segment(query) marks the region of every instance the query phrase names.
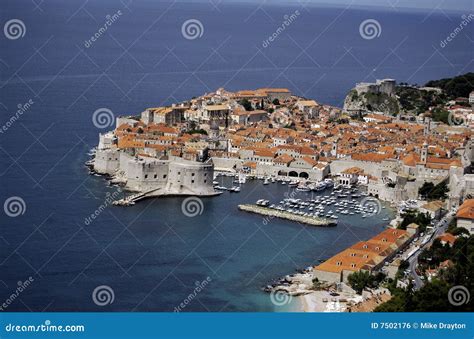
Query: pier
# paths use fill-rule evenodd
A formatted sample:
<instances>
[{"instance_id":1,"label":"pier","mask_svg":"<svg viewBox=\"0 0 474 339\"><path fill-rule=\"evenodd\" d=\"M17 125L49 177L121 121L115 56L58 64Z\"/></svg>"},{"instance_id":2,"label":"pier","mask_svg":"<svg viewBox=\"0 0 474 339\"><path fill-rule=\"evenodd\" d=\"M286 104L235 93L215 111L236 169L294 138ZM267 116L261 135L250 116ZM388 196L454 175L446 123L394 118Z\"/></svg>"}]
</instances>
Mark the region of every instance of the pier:
<instances>
[{"instance_id":1,"label":"pier","mask_svg":"<svg viewBox=\"0 0 474 339\"><path fill-rule=\"evenodd\" d=\"M282 211L273 209L267 207L249 204L238 205L239 210L258 214L271 217L275 217L283 219L289 220L314 226L329 227L337 225L337 221L324 218L310 216L296 215L286 211Z\"/></svg>"},{"instance_id":2,"label":"pier","mask_svg":"<svg viewBox=\"0 0 474 339\"><path fill-rule=\"evenodd\" d=\"M161 189L162 188L158 188L158 189L149 190L149 191L141 193L137 193L126 197L122 199L117 200L113 202L113 205L122 206L130 206L134 205L137 201L150 197L150 194Z\"/></svg>"},{"instance_id":3,"label":"pier","mask_svg":"<svg viewBox=\"0 0 474 339\"><path fill-rule=\"evenodd\" d=\"M133 206L137 202L146 198L153 198L167 196L188 196L183 194L175 194L164 192L165 191L159 192L162 188L158 188L143 192L137 193L115 201L111 204L118 206ZM207 197L216 196L222 194L223 192L216 191L209 194L199 196L203 197Z\"/></svg>"}]
</instances>

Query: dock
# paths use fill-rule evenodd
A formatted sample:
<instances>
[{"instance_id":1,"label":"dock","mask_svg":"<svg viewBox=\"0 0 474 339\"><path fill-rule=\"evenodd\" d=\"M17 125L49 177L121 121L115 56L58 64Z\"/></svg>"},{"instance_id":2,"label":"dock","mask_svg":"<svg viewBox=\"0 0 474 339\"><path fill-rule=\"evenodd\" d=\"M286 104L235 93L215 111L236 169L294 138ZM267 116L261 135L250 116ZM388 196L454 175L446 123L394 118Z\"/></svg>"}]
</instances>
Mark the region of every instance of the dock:
<instances>
[{"instance_id":1,"label":"dock","mask_svg":"<svg viewBox=\"0 0 474 339\"><path fill-rule=\"evenodd\" d=\"M161 189L162 188L157 188L159 189L153 189L146 192L133 194L126 197L122 199L117 200L113 202L113 205L120 206L131 206L133 205L140 200L144 199L150 196L150 194L155 192Z\"/></svg>"},{"instance_id":2,"label":"dock","mask_svg":"<svg viewBox=\"0 0 474 339\"><path fill-rule=\"evenodd\" d=\"M249 204L242 204L238 206L239 210L258 214L271 217L275 217L288 220L306 224L313 226L328 227L335 226L337 225L337 221L329 219L309 216L297 215L290 213L291 212L277 210L262 206L255 205Z\"/></svg>"},{"instance_id":3,"label":"dock","mask_svg":"<svg viewBox=\"0 0 474 339\"><path fill-rule=\"evenodd\" d=\"M152 198L170 196L192 196L189 194L171 194L164 192L157 192L163 189L159 188L143 192L137 193L115 201L111 204L118 206L133 206L137 202L144 199L148 198ZM223 192L216 191L206 195L199 195L201 196L210 197L219 195L223 193Z\"/></svg>"}]
</instances>

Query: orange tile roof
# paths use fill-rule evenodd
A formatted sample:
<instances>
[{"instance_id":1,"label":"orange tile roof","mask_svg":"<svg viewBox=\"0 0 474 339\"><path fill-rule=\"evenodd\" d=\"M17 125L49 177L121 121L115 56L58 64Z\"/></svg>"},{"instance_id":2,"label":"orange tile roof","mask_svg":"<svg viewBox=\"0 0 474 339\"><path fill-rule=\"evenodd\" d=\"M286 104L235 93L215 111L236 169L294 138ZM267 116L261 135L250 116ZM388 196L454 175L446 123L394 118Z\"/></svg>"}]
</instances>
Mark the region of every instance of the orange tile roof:
<instances>
[{"instance_id":1,"label":"orange tile roof","mask_svg":"<svg viewBox=\"0 0 474 339\"><path fill-rule=\"evenodd\" d=\"M307 156L303 157L302 160L303 160L307 163L313 167L317 165L318 163L318 161L311 158Z\"/></svg>"},{"instance_id":2,"label":"orange tile roof","mask_svg":"<svg viewBox=\"0 0 474 339\"><path fill-rule=\"evenodd\" d=\"M290 91L286 88L261 88L256 91L260 91L268 93L289 93Z\"/></svg>"},{"instance_id":3,"label":"orange tile roof","mask_svg":"<svg viewBox=\"0 0 474 339\"><path fill-rule=\"evenodd\" d=\"M294 160L295 159L286 153L283 153L283 154L274 159L274 163L280 163L287 164Z\"/></svg>"},{"instance_id":4,"label":"orange tile roof","mask_svg":"<svg viewBox=\"0 0 474 339\"><path fill-rule=\"evenodd\" d=\"M256 149L255 151L255 155L262 157L274 157L274 152L272 150L268 149Z\"/></svg>"},{"instance_id":5,"label":"orange tile roof","mask_svg":"<svg viewBox=\"0 0 474 339\"><path fill-rule=\"evenodd\" d=\"M417 163L420 162L420 158L418 154L414 153L410 153L402 159L402 161L404 164L404 165L412 167L416 166Z\"/></svg>"},{"instance_id":6,"label":"orange tile roof","mask_svg":"<svg viewBox=\"0 0 474 339\"><path fill-rule=\"evenodd\" d=\"M365 154L352 154L351 157L354 160L364 161L373 162L381 162L384 160L391 158L391 155L374 153L367 153Z\"/></svg>"},{"instance_id":7,"label":"orange tile roof","mask_svg":"<svg viewBox=\"0 0 474 339\"><path fill-rule=\"evenodd\" d=\"M341 173L348 174L357 174L359 175L364 174L364 170L358 167L350 167L352 168L348 168L341 172Z\"/></svg>"},{"instance_id":8,"label":"orange tile roof","mask_svg":"<svg viewBox=\"0 0 474 339\"><path fill-rule=\"evenodd\" d=\"M474 199L467 199L459 208L457 214L456 213L457 218L468 219L474 220Z\"/></svg>"},{"instance_id":9,"label":"orange tile roof","mask_svg":"<svg viewBox=\"0 0 474 339\"><path fill-rule=\"evenodd\" d=\"M247 162L243 164L243 166L248 167L254 169L256 169L257 164L255 163L257 162Z\"/></svg>"},{"instance_id":10,"label":"orange tile roof","mask_svg":"<svg viewBox=\"0 0 474 339\"><path fill-rule=\"evenodd\" d=\"M330 258L313 269L317 270L337 273L346 270L353 271L357 271L361 269L370 270L375 266L383 261L383 259L398 248L409 239L409 235L407 231L403 230L389 228L383 231L377 235L365 242L359 242L354 245Z\"/></svg>"},{"instance_id":11,"label":"orange tile roof","mask_svg":"<svg viewBox=\"0 0 474 339\"><path fill-rule=\"evenodd\" d=\"M457 238L453 235L449 233L444 233L437 238L437 240L438 238L441 242L448 243L452 246L455 242Z\"/></svg>"}]
</instances>

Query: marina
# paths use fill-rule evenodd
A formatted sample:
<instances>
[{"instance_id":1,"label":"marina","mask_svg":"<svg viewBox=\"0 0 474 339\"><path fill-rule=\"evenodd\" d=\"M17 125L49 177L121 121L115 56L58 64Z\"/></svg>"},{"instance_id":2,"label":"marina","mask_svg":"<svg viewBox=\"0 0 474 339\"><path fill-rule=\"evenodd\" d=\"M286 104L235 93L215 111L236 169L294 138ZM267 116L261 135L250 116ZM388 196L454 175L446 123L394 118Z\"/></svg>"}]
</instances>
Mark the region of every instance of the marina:
<instances>
[{"instance_id":1,"label":"marina","mask_svg":"<svg viewBox=\"0 0 474 339\"><path fill-rule=\"evenodd\" d=\"M371 197L365 192L361 191L358 187L334 185L334 181L328 178L323 181L311 182L279 177L275 178L247 176L239 173L239 177L245 176L246 181L256 182L257 186L262 181L263 187L278 182L291 193L286 196L291 196L291 198L285 198L276 203L266 199L258 199L255 203L255 209L248 207L249 205L239 209L259 214L275 216L277 215L284 219L292 220L298 217L298 221L307 220L309 224L313 224L313 220L328 220L336 225L339 218L345 216L357 216L362 219L375 216L386 208L378 199ZM226 187L223 180L227 177L234 176L230 173L215 173L215 179L221 177L222 187L217 180L214 183L214 188L218 190L227 191L240 191L241 186ZM390 221L389 217L385 216L382 221Z\"/></svg>"}]
</instances>

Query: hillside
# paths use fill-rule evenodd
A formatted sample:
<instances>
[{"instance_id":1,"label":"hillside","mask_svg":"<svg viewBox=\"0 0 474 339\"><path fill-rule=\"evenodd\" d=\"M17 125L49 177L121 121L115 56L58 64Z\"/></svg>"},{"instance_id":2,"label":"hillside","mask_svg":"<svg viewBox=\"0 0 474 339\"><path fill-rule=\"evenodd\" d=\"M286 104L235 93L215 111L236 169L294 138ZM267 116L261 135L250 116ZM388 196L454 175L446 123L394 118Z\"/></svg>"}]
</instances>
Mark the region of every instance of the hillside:
<instances>
[{"instance_id":1,"label":"hillside","mask_svg":"<svg viewBox=\"0 0 474 339\"><path fill-rule=\"evenodd\" d=\"M427 82L425 86L430 87L436 87L441 88L449 100L451 100L460 97L468 97L470 92L474 90L474 73L470 72L463 75L458 76L451 78L447 78L438 80L434 80Z\"/></svg>"},{"instance_id":2,"label":"hillside","mask_svg":"<svg viewBox=\"0 0 474 339\"><path fill-rule=\"evenodd\" d=\"M434 120L445 120L446 116L444 109L446 103L459 97L468 97L470 92L474 90L474 73L470 72L456 77L430 81L426 83L424 87L414 86L402 83L396 86L394 96L393 92L388 94L382 92L376 93L358 93L356 89L352 89L347 95L344 102L344 110L349 111L361 111L382 112L386 114L395 115L399 113L411 113L418 115L425 112L431 108L434 108L436 114L442 117ZM437 88L441 89L441 91L435 89Z\"/></svg>"}]
</instances>

